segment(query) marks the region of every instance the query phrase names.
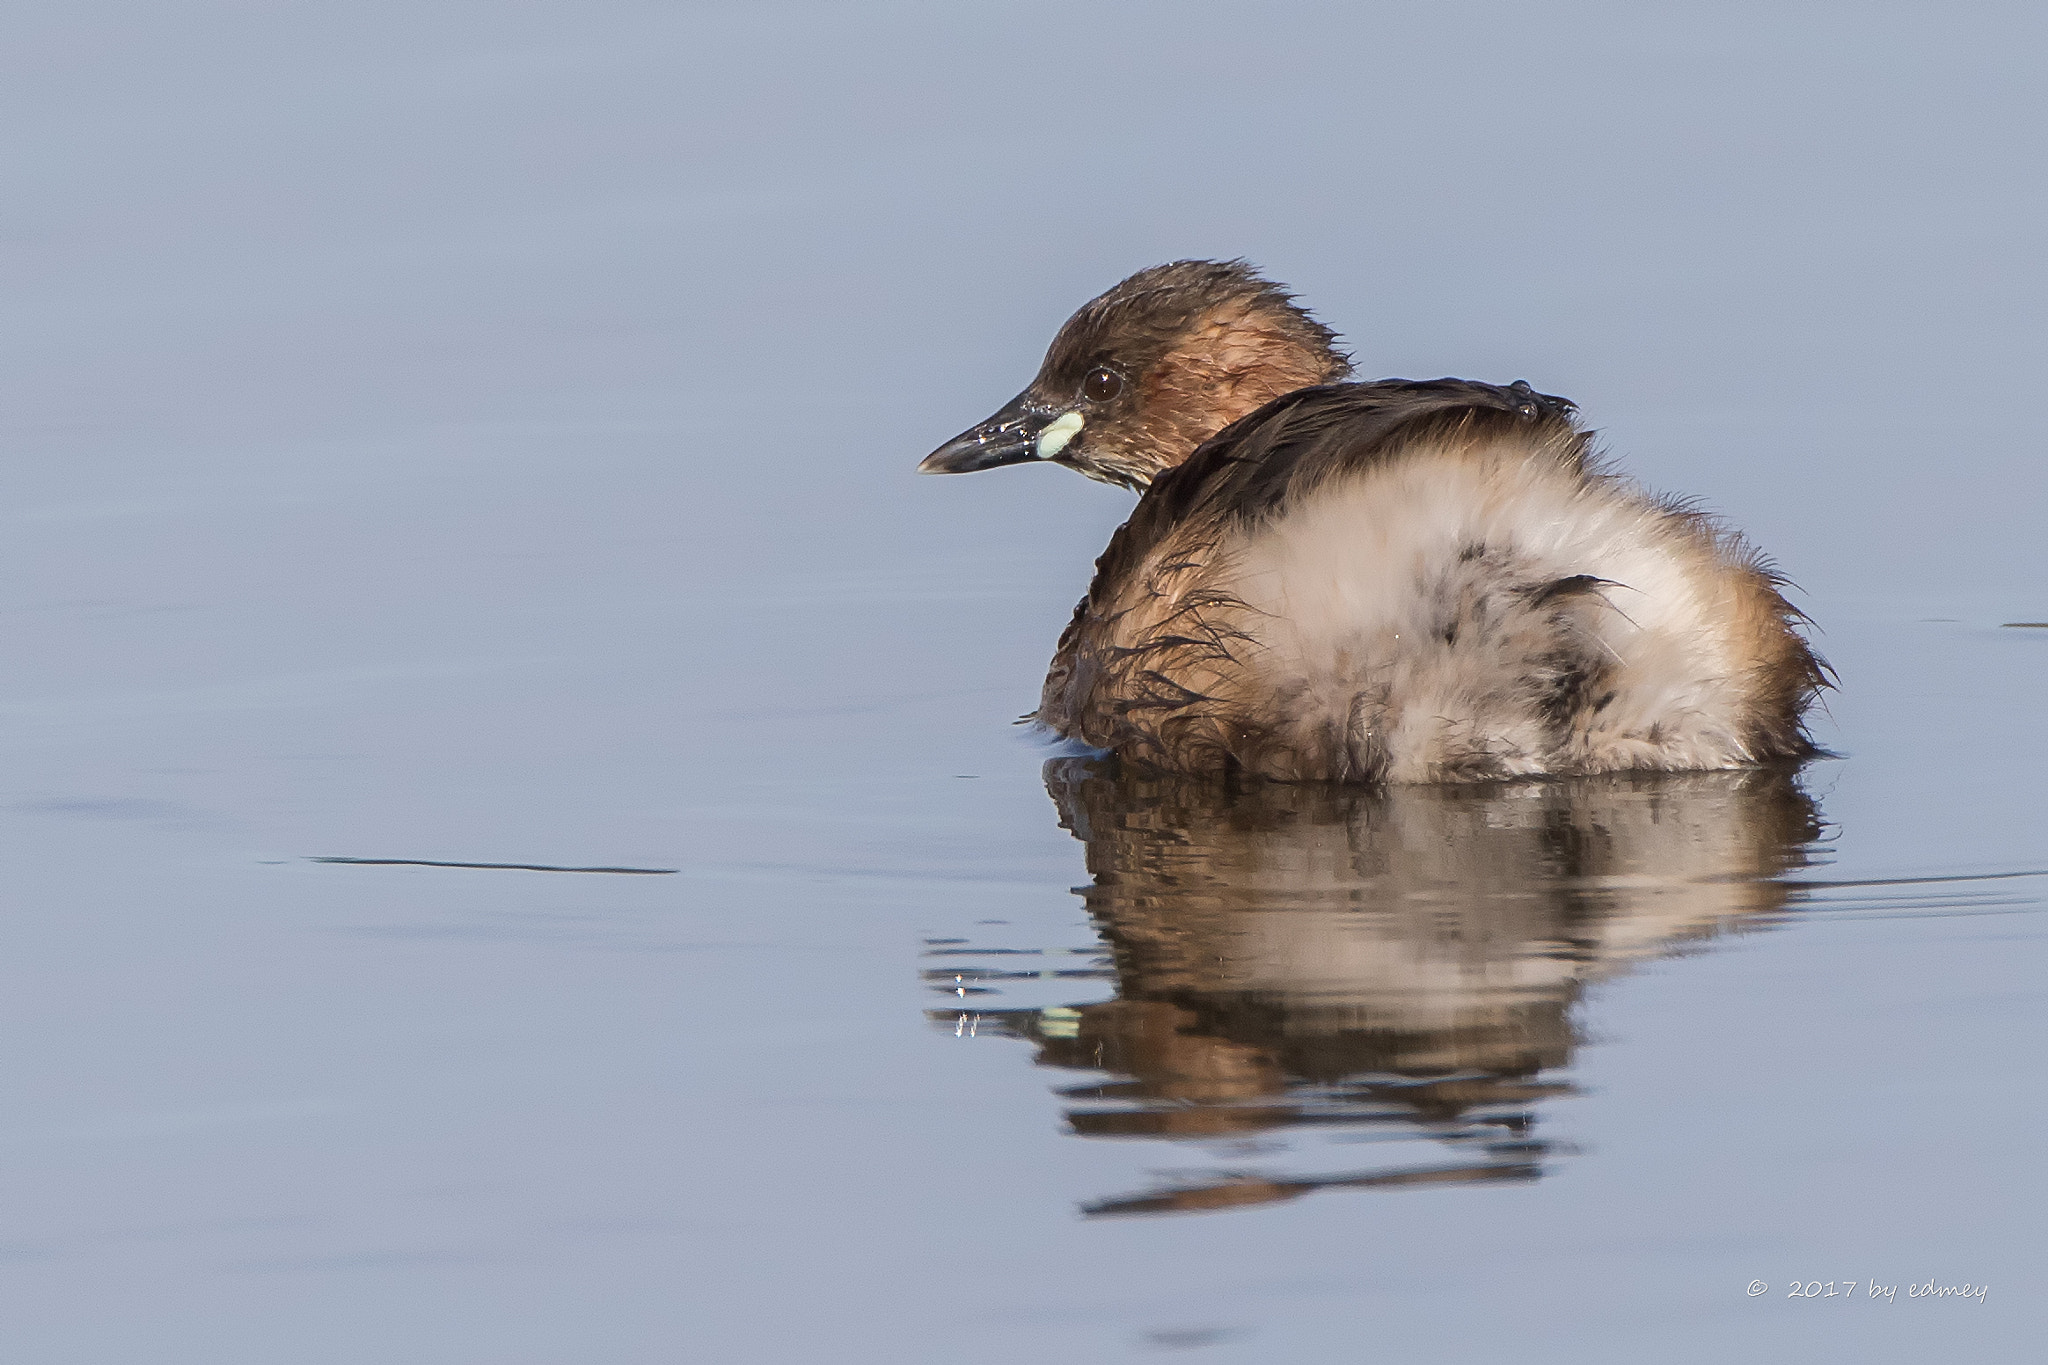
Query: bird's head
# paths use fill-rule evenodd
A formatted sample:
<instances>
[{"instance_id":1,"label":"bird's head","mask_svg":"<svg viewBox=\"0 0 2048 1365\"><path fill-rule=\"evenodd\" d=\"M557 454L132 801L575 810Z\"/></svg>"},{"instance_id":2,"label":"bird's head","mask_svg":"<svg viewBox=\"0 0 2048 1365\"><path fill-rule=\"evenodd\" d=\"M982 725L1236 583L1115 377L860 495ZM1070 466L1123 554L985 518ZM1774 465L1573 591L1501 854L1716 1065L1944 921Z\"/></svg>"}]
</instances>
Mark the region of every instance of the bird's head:
<instances>
[{"instance_id":1,"label":"bird's head","mask_svg":"<svg viewBox=\"0 0 2048 1365\"><path fill-rule=\"evenodd\" d=\"M1081 308L1060 328L1032 384L989 418L938 448L919 465L923 473L961 473L1039 460L1062 464L1101 481L1142 489L1222 428L1285 392L1346 378L1351 368L1333 333L1296 304L1291 295L1244 263L1191 260L1141 270Z\"/></svg>"}]
</instances>

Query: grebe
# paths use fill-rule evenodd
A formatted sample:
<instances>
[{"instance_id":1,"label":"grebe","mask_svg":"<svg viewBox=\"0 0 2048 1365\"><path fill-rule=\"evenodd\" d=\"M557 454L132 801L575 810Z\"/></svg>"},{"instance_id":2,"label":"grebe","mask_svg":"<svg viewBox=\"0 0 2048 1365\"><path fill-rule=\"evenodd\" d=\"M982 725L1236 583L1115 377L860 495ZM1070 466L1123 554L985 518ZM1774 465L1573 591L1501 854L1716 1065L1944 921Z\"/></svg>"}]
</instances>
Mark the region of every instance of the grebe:
<instances>
[{"instance_id":1,"label":"grebe","mask_svg":"<svg viewBox=\"0 0 2048 1365\"><path fill-rule=\"evenodd\" d=\"M1801 719L1827 678L1772 570L1740 537L1684 502L1653 496L1597 462L1568 402L1529 389L1456 380L1355 382L1334 334L1244 262L1182 261L1139 272L1083 307L1058 332L1033 383L994 415L927 456L921 472L952 473L1046 460L1143 493L1129 520L1115 533L1058 647L1034 718L1053 731L1149 768L1306 781L1437 782L1650 769L1724 769L1815 754Z\"/></svg>"}]
</instances>

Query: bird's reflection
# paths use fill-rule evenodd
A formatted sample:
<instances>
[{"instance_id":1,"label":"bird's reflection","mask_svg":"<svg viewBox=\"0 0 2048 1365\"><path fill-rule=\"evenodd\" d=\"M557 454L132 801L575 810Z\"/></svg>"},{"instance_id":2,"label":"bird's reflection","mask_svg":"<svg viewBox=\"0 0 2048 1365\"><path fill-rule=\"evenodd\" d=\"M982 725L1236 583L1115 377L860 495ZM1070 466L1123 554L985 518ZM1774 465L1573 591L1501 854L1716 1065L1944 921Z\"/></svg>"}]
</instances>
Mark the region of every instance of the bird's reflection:
<instances>
[{"instance_id":1,"label":"bird's reflection","mask_svg":"<svg viewBox=\"0 0 2048 1365\"><path fill-rule=\"evenodd\" d=\"M1263 1203L1330 1186L1366 1187L1536 1179L1552 1149L1537 1131L1542 1101L1571 1091L1575 1006L1589 984L1771 915L1791 892L1774 878L1804 864L1821 824L1792 771L1648 774L1478 787L1415 787L1378 791L1273 783L1247 789L1119 771L1114 763L1062 758L1045 770L1063 825L1084 843L1092 883L1079 891L1106 946L1117 997L1100 1003L1040 1009L932 1011L933 1020L955 1029L1008 1033L1036 1044L1040 1064L1107 1076L1062 1090L1072 1131L1086 1137L1191 1140L1258 1156L1285 1135L1316 1127L1354 1142L1434 1140L1437 1159L1301 1177L1222 1169L1088 1206L1089 1214L1191 1211Z\"/></svg>"}]
</instances>

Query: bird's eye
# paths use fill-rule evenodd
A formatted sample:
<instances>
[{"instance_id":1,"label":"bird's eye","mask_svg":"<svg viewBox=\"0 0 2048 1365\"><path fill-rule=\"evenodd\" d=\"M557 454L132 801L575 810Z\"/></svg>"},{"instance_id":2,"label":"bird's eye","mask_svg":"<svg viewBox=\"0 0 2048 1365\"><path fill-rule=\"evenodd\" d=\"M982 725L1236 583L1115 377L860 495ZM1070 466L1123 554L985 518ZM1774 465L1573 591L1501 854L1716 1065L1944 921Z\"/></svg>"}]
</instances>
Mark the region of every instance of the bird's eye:
<instances>
[{"instance_id":1,"label":"bird's eye","mask_svg":"<svg viewBox=\"0 0 2048 1365\"><path fill-rule=\"evenodd\" d=\"M1106 402L1112 400L1123 390L1123 377L1115 371L1105 367L1099 367L1087 373L1081 389L1086 398L1095 402Z\"/></svg>"}]
</instances>

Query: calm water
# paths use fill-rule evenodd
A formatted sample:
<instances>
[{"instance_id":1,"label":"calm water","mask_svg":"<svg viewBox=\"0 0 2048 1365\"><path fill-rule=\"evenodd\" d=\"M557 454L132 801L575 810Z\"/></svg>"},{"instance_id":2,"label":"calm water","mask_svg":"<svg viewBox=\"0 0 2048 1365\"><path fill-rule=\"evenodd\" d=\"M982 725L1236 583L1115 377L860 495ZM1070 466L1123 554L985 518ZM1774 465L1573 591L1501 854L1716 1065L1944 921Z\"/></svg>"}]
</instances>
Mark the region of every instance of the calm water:
<instances>
[{"instance_id":1,"label":"calm water","mask_svg":"<svg viewBox=\"0 0 2048 1365\"><path fill-rule=\"evenodd\" d=\"M2038 1058L2048 971L2046 628L2048 496L2034 403L2045 353L2038 12L1766 8L1677 21L1618 7L1428 11L1331 6L685 6L68 6L6 20L0 538L0 814L9 870L0 929L0 1355L31 1362L1112 1361L2029 1360L2042 1333ZM1722 509L1779 557L1842 679L1805 770L1367 793L1166 783L1046 749L1014 724L1127 496L1051 469L916 480L916 458L1020 388L1066 311L1135 267L1176 256L1243 254L1298 288L1373 373L1521 378L1578 400L1627 469Z\"/></svg>"}]
</instances>

